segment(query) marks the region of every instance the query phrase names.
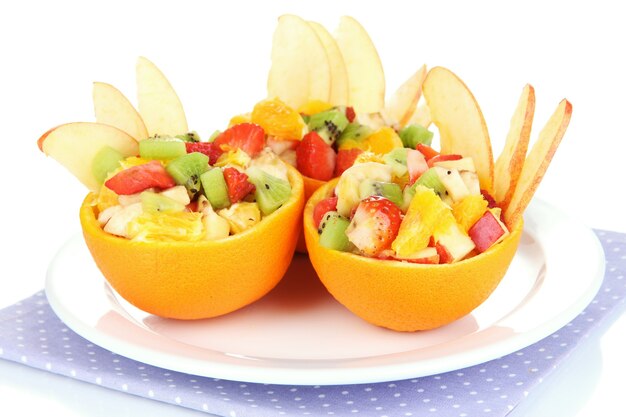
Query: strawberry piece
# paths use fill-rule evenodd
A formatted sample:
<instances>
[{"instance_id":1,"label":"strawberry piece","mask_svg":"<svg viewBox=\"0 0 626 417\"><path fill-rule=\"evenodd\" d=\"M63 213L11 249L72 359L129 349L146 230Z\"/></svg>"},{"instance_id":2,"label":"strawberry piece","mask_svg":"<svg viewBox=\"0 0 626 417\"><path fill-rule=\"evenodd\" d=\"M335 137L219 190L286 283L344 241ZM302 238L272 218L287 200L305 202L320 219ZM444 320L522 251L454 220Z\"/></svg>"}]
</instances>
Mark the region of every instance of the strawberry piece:
<instances>
[{"instance_id":1,"label":"strawberry piece","mask_svg":"<svg viewBox=\"0 0 626 417\"><path fill-rule=\"evenodd\" d=\"M176 185L175 181L165 169L161 163L157 161L151 161L147 163L131 167L119 172L105 182L105 186L119 195L128 195L135 194L150 188L155 188L164 189L172 187Z\"/></svg>"},{"instance_id":2,"label":"strawberry piece","mask_svg":"<svg viewBox=\"0 0 626 417\"><path fill-rule=\"evenodd\" d=\"M214 165L217 160L224 152L215 142L186 142L185 144L187 153L198 152L205 154L209 157L209 164Z\"/></svg>"},{"instance_id":3,"label":"strawberry piece","mask_svg":"<svg viewBox=\"0 0 626 417\"><path fill-rule=\"evenodd\" d=\"M255 190L255 185L249 182L247 174L243 173L232 167L226 167L223 171L224 178L227 185L229 198L231 204L236 203Z\"/></svg>"},{"instance_id":4,"label":"strawberry piece","mask_svg":"<svg viewBox=\"0 0 626 417\"><path fill-rule=\"evenodd\" d=\"M229 128L217 136L213 143L219 146L226 145L233 149L238 148L242 150L252 157L256 156L262 151L265 146L265 132L261 126L251 123L240 123Z\"/></svg>"},{"instance_id":5,"label":"strawberry piece","mask_svg":"<svg viewBox=\"0 0 626 417\"><path fill-rule=\"evenodd\" d=\"M336 155L332 147L323 140L316 131L312 131L305 135L296 150L297 166L298 170L304 175L317 180L326 181L330 180L333 176L336 160Z\"/></svg>"},{"instance_id":6,"label":"strawberry piece","mask_svg":"<svg viewBox=\"0 0 626 417\"><path fill-rule=\"evenodd\" d=\"M325 199L318 202L314 208L313 215L313 220L316 228L318 228L325 214L330 211L335 211L337 206L338 197L334 196Z\"/></svg>"},{"instance_id":7,"label":"strawberry piece","mask_svg":"<svg viewBox=\"0 0 626 417\"><path fill-rule=\"evenodd\" d=\"M350 224L346 231L348 238L364 255L371 256L376 256L386 249L389 248L396 237L402 220L402 213L398 207L386 198L376 196L372 196L363 200L358 206Z\"/></svg>"},{"instance_id":8,"label":"strawberry piece","mask_svg":"<svg viewBox=\"0 0 626 417\"><path fill-rule=\"evenodd\" d=\"M436 162L449 161L458 160L462 159L462 155L454 154L439 154L437 155L436 155L431 158L427 159L427 162L429 167L433 167Z\"/></svg>"},{"instance_id":9,"label":"strawberry piece","mask_svg":"<svg viewBox=\"0 0 626 417\"><path fill-rule=\"evenodd\" d=\"M350 149L341 149L337 152L336 165L335 163L334 177L339 177L342 173L353 165L356 159L363 151L362 149L358 148L352 148Z\"/></svg>"},{"instance_id":10,"label":"strawberry piece","mask_svg":"<svg viewBox=\"0 0 626 417\"><path fill-rule=\"evenodd\" d=\"M354 108L350 106L348 106L345 111L345 115L349 122L350 123L351 123L355 120L356 116L356 114Z\"/></svg>"},{"instance_id":11,"label":"strawberry piece","mask_svg":"<svg viewBox=\"0 0 626 417\"><path fill-rule=\"evenodd\" d=\"M429 160L434 157L440 154L438 152L429 146L421 143L416 144L416 150L417 150L423 154L426 160Z\"/></svg>"},{"instance_id":12,"label":"strawberry piece","mask_svg":"<svg viewBox=\"0 0 626 417\"><path fill-rule=\"evenodd\" d=\"M411 149L407 149L407 167L409 175L409 185L412 185L429 167L427 162L425 158L422 153L416 150Z\"/></svg>"}]
</instances>

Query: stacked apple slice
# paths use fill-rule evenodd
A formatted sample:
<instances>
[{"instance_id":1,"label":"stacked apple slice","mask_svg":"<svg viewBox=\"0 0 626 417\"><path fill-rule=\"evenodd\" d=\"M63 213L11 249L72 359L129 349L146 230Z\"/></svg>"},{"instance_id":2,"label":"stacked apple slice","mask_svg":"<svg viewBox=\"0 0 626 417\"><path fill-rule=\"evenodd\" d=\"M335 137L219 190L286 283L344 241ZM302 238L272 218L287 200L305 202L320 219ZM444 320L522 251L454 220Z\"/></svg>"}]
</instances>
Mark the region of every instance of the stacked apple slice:
<instances>
[{"instance_id":1,"label":"stacked apple slice","mask_svg":"<svg viewBox=\"0 0 626 417\"><path fill-rule=\"evenodd\" d=\"M100 188L102 179L97 175L99 159L115 157L122 158L138 154L138 142L150 136L159 135L176 135L188 133L187 123L182 104L168 80L154 64L145 58L139 57L136 69L139 113L121 92L110 84L96 82L93 86L93 98L96 122L77 122L64 124L51 129L39 138L38 145L41 151L55 159L65 167L89 189L95 191Z\"/></svg>"}]
</instances>

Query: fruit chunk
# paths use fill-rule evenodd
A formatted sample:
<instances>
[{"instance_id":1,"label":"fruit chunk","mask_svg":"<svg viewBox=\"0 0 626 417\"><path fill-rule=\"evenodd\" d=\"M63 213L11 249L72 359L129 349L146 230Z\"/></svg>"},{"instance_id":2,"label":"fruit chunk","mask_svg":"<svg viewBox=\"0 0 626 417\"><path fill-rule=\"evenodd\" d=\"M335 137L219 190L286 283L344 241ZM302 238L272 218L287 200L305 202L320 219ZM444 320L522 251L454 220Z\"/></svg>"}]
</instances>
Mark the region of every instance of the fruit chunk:
<instances>
[{"instance_id":1,"label":"fruit chunk","mask_svg":"<svg viewBox=\"0 0 626 417\"><path fill-rule=\"evenodd\" d=\"M331 249L342 251L347 251L350 246L350 242L346 233L346 231L350 225L350 221L336 212L332 211L326 213L319 225L320 235L319 244L324 247Z\"/></svg>"},{"instance_id":2,"label":"fruit chunk","mask_svg":"<svg viewBox=\"0 0 626 417\"><path fill-rule=\"evenodd\" d=\"M426 65L423 65L408 79L400 86L386 105L383 112L400 126L404 126L408 124L415 111L420 98L422 94L422 85L427 73Z\"/></svg>"},{"instance_id":3,"label":"fruit chunk","mask_svg":"<svg viewBox=\"0 0 626 417\"><path fill-rule=\"evenodd\" d=\"M180 211L182 212L168 212L150 213L144 212L132 220L128 224L128 235L131 240L146 242L196 241L202 240L203 234L202 214L195 212Z\"/></svg>"},{"instance_id":4,"label":"fruit chunk","mask_svg":"<svg viewBox=\"0 0 626 417\"><path fill-rule=\"evenodd\" d=\"M362 181L367 179L375 181L388 182L392 182L392 169L387 165L375 162L366 162L353 165L343 173L338 182L336 188L336 194L338 198L337 205L337 210L343 217L349 217L352 209L358 205L360 201L359 186Z\"/></svg>"},{"instance_id":5,"label":"fruit chunk","mask_svg":"<svg viewBox=\"0 0 626 417\"><path fill-rule=\"evenodd\" d=\"M487 126L477 101L464 83L452 72L442 67L435 67L430 70L423 85L423 92L431 113L433 121L440 131L441 154L459 154L473 159L480 182L481 188L491 191L493 186L494 168L492 151Z\"/></svg>"},{"instance_id":6,"label":"fruit chunk","mask_svg":"<svg viewBox=\"0 0 626 417\"><path fill-rule=\"evenodd\" d=\"M297 164L298 170L304 175L322 181L326 181L332 178L335 169L336 155L332 147L319 136L317 132L313 131L308 133L302 140L296 150Z\"/></svg>"},{"instance_id":7,"label":"fruit chunk","mask_svg":"<svg viewBox=\"0 0 626 417\"><path fill-rule=\"evenodd\" d=\"M401 206L403 202L403 195L401 187L396 183L373 181L368 179L361 182L359 188L359 194L361 199L363 200L371 196L378 196L387 199L396 205Z\"/></svg>"},{"instance_id":8,"label":"fruit chunk","mask_svg":"<svg viewBox=\"0 0 626 417\"><path fill-rule=\"evenodd\" d=\"M218 159L224 152L219 146L213 142L186 142L185 145L187 153L198 152L202 153L208 156L210 165L214 165Z\"/></svg>"},{"instance_id":9,"label":"fruit chunk","mask_svg":"<svg viewBox=\"0 0 626 417\"><path fill-rule=\"evenodd\" d=\"M124 131L137 140L142 140L148 137L148 132L143 120L137 111L125 96L117 89L110 84L99 82L94 82L92 91L94 108L96 122L113 126L118 128Z\"/></svg>"},{"instance_id":10,"label":"fruit chunk","mask_svg":"<svg viewBox=\"0 0 626 417\"><path fill-rule=\"evenodd\" d=\"M448 169L436 166L432 168L438 176L440 181L444 186L446 190L445 194L451 197L454 202L459 202L467 196L469 195L469 191L465 185L465 183L460 175L458 170L452 169Z\"/></svg>"},{"instance_id":11,"label":"fruit chunk","mask_svg":"<svg viewBox=\"0 0 626 417\"><path fill-rule=\"evenodd\" d=\"M309 131L316 131L324 141L331 145L337 140L345 128L348 126L349 122L344 113L336 109L334 109L311 115L308 123Z\"/></svg>"},{"instance_id":12,"label":"fruit chunk","mask_svg":"<svg viewBox=\"0 0 626 417\"><path fill-rule=\"evenodd\" d=\"M419 185L427 187L433 190L440 198L446 196L446 188L437 172L434 168L430 168L422 174L414 184L415 186Z\"/></svg>"},{"instance_id":13,"label":"fruit chunk","mask_svg":"<svg viewBox=\"0 0 626 417\"><path fill-rule=\"evenodd\" d=\"M358 148L352 148L350 149L339 149L337 153L334 173L333 176L337 177L343 174L344 171L353 166L356 160L361 153L363 153L363 150Z\"/></svg>"},{"instance_id":14,"label":"fruit chunk","mask_svg":"<svg viewBox=\"0 0 626 417\"><path fill-rule=\"evenodd\" d=\"M474 225L468 230L468 234L476 246L477 250L482 253L501 240L509 233L506 227L491 211L486 211Z\"/></svg>"},{"instance_id":15,"label":"fruit chunk","mask_svg":"<svg viewBox=\"0 0 626 417\"><path fill-rule=\"evenodd\" d=\"M229 223L232 234L237 234L249 229L258 223L261 219L261 213L256 203L240 202L232 205L228 208L220 210L218 213L221 217L225 218Z\"/></svg>"},{"instance_id":16,"label":"fruit chunk","mask_svg":"<svg viewBox=\"0 0 626 417\"><path fill-rule=\"evenodd\" d=\"M264 215L268 215L272 213L284 204L290 197L292 189L289 182L285 180L272 176L258 167L252 165L246 172L251 183L256 187L255 192L256 201L261 211Z\"/></svg>"},{"instance_id":17,"label":"fruit chunk","mask_svg":"<svg viewBox=\"0 0 626 417\"><path fill-rule=\"evenodd\" d=\"M478 221L487 210L488 206L488 202L480 195L469 195L453 206L453 214L457 222L463 231L466 232Z\"/></svg>"},{"instance_id":18,"label":"fruit chunk","mask_svg":"<svg viewBox=\"0 0 626 417\"><path fill-rule=\"evenodd\" d=\"M359 204L353 217L348 227L345 232L349 241L353 244L366 256L375 256L384 250L390 247L397 235L402 221L400 209L388 199L374 196L364 200Z\"/></svg>"},{"instance_id":19,"label":"fruit chunk","mask_svg":"<svg viewBox=\"0 0 626 417\"><path fill-rule=\"evenodd\" d=\"M209 159L206 155L196 152L186 154L170 161L166 167L167 172L173 177L177 184L185 186L192 197L201 190L200 176L209 169Z\"/></svg>"},{"instance_id":20,"label":"fruit chunk","mask_svg":"<svg viewBox=\"0 0 626 417\"><path fill-rule=\"evenodd\" d=\"M228 188L222 170L219 168L213 168L200 175L200 180L202 185L203 193L212 207L217 210L230 206L230 202L228 194Z\"/></svg>"},{"instance_id":21,"label":"fruit chunk","mask_svg":"<svg viewBox=\"0 0 626 417\"><path fill-rule=\"evenodd\" d=\"M305 20L293 15L281 15L272 38L271 64L267 84L268 98L278 97L293 108L298 108L311 99L316 99L328 102L330 98L331 84L331 71L328 56L322 42L312 27Z\"/></svg>"},{"instance_id":22,"label":"fruit chunk","mask_svg":"<svg viewBox=\"0 0 626 417\"><path fill-rule=\"evenodd\" d=\"M337 141L337 146L339 150L344 149L350 149L355 147L363 149L367 148L363 144L364 139L371 135L373 131L370 127L358 123L354 123L350 122L346 127L340 136Z\"/></svg>"},{"instance_id":23,"label":"fruit chunk","mask_svg":"<svg viewBox=\"0 0 626 417\"><path fill-rule=\"evenodd\" d=\"M121 171L106 181L104 185L119 195L128 195L135 194L150 188L155 188L164 189L172 187L176 185L174 178L168 173L160 162L156 161L152 161L145 164L134 166Z\"/></svg>"},{"instance_id":24,"label":"fruit chunk","mask_svg":"<svg viewBox=\"0 0 626 417\"><path fill-rule=\"evenodd\" d=\"M108 175L120 166L120 162L125 158L124 155L113 148L109 146L104 146L94 157L92 163L92 173L95 179L101 184L107 179Z\"/></svg>"},{"instance_id":25,"label":"fruit chunk","mask_svg":"<svg viewBox=\"0 0 626 417\"><path fill-rule=\"evenodd\" d=\"M160 138L158 139L150 139L144 140L139 143L139 154L141 158L148 159L155 159L164 160L173 159L186 154L187 152L185 142L178 139L170 138Z\"/></svg>"},{"instance_id":26,"label":"fruit chunk","mask_svg":"<svg viewBox=\"0 0 626 417\"><path fill-rule=\"evenodd\" d=\"M313 220L316 227L320 227L319 226L325 214L330 211L336 211L337 197L333 196L320 201L315 207L313 213Z\"/></svg>"},{"instance_id":27,"label":"fruit chunk","mask_svg":"<svg viewBox=\"0 0 626 417\"><path fill-rule=\"evenodd\" d=\"M218 215L210 205L208 205L202 209L202 220L205 231L203 240L212 241L222 239L228 237L230 233L230 223L225 218Z\"/></svg>"},{"instance_id":28,"label":"fruit chunk","mask_svg":"<svg viewBox=\"0 0 626 417\"><path fill-rule=\"evenodd\" d=\"M248 181L248 177L245 173L241 172L236 169L231 167L228 167L223 170L224 177L228 190L228 196L231 204L237 203L249 194L255 190L255 186Z\"/></svg>"},{"instance_id":29,"label":"fruit chunk","mask_svg":"<svg viewBox=\"0 0 626 417\"><path fill-rule=\"evenodd\" d=\"M424 127L416 124L412 124L407 126L400 130L399 135L402 141L404 147L416 149L418 143L424 144L430 146L432 142L432 140L434 133Z\"/></svg>"},{"instance_id":30,"label":"fruit chunk","mask_svg":"<svg viewBox=\"0 0 626 417\"><path fill-rule=\"evenodd\" d=\"M149 191L145 191L140 194L142 209L144 212L149 213L176 212L181 212L185 210L185 205L165 195Z\"/></svg>"},{"instance_id":31,"label":"fruit chunk","mask_svg":"<svg viewBox=\"0 0 626 417\"><path fill-rule=\"evenodd\" d=\"M300 140L302 137L306 128L306 124L299 113L279 98L271 98L259 102L255 105L251 114L251 122L262 127L266 134L271 137L278 139L291 140Z\"/></svg>"},{"instance_id":32,"label":"fruit chunk","mask_svg":"<svg viewBox=\"0 0 626 417\"><path fill-rule=\"evenodd\" d=\"M343 57L339 48L335 40L325 27L316 22L308 22L319 38L322 43L327 54L329 64L331 85L329 97L329 102L335 105L347 105L349 94L349 81Z\"/></svg>"},{"instance_id":33,"label":"fruit chunk","mask_svg":"<svg viewBox=\"0 0 626 417\"><path fill-rule=\"evenodd\" d=\"M354 19L347 16L342 16L335 34L336 40L344 60L349 82L349 104L358 113L373 113L382 110L384 106L385 90L385 78L381 61L375 47L365 29Z\"/></svg>"},{"instance_id":34,"label":"fruit chunk","mask_svg":"<svg viewBox=\"0 0 626 417\"><path fill-rule=\"evenodd\" d=\"M101 184L94 175L94 160L103 147L110 147L126 157L138 154L138 146L137 141L123 131L111 126L96 123L82 122L65 124L51 129L39 138L37 143L40 150L57 161L67 169L91 191L97 191Z\"/></svg>"},{"instance_id":35,"label":"fruit chunk","mask_svg":"<svg viewBox=\"0 0 626 417\"><path fill-rule=\"evenodd\" d=\"M389 152L383 156L383 160L388 166L392 167L393 173L397 178L404 176L408 172L407 161L408 149L404 148L396 148Z\"/></svg>"},{"instance_id":36,"label":"fruit chunk","mask_svg":"<svg viewBox=\"0 0 626 417\"><path fill-rule=\"evenodd\" d=\"M427 162L423 155L419 151L412 149L407 149L407 168L409 175L409 184L413 184L421 175L429 169Z\"/></svg>"},{"instance_id":37,"label":"fruit chunk","mask_svg":"<svg viewBox=\"0 0 626 417\"><path fill-rule=\"evenodd\" d=\"M182 104L170 83L159 69L151 62L151 61L141 56L137 61L136 72L138 96L138 104L139 112L151 137L158 134L175 136L189 131L186 118Z\"/></svg>"},{"instance_id":38,"label":"fruit chunk","mask_svg":"<svg viewBox=\"0 0 626 417\"><path fill-rule=\"evenodd\" d=\"M254 157L260 153L265 146L265 132L261 126L251 123L243 123L232 126L218 135L212 143L223 149L226 144L231 149L240 149L247 153L250 157Z\"/></svg>"},{"instance_id":39,"label":"fruit chunk","mask_svg":"<svg viewBox=\"0 0 626 417\"><path fill-rule=\"evenodd\" d=\"M402 141L396 132L391 127L385 126L374 132L364 140L364 144L371 152L382 155L387 153L394 149L403 147Z\"/></svg>"}]
</instances>

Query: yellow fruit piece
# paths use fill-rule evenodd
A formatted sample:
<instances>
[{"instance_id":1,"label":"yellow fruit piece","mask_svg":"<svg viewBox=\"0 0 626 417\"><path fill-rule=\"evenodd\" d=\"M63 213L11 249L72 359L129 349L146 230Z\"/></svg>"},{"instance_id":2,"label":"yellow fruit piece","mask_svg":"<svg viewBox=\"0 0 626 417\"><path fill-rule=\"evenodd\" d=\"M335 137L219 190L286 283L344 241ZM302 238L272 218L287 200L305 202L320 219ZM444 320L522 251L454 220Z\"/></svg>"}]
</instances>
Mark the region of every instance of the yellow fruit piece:
<instances>
[{"instance_id":1,"label":"yellow fruit piece","mask_svg":"<svg viewBox=\"0 0 626 417\"><path fill-rule=\"evenodd\" d=\"M334 106L327 102L319 100L309 100L308 102L298 108L298 112L302 114L310 115L322 112L330 109Z\"/></svg>"},{"instance_id":2,"label":"yellow fruit piece","mask_svg":"<svg viewBox=\"0 0 626 417\"><path fill-rule=\"evenodd\" d=\"M128 225L128 233L130 238L135 241L152 242L193 241L198 241L203 238L204 232L201 213L193 212L161 212L157 213L143 213L133 220Z\"/></svg>"},{"instance_id":3,"label":"yellow fruit piece","mask_svg":"<svg viewBox=\"0 0 626 417\"><path fill-rule=\"evenodd\" d=\"M236 166L244 169L247 167L251 160L250 156L244 151L239 148L228 151L222 154L213 165L219 167L232 166Z\"/></svg>"},{"instance_id":4,"label":"yellow fruit piece","mask_svg":"<svg viewBox=\"0 0 626 417\"><path fill-rule=\"evenodd\" d=\"M223 209L218 212L219 216L227 220L230 226L230 231L234 234L240 233L252 227L261 220L261 214L258 206L256 203L246 202L241 202L232 205L228 208Z\"/></svg>"},{"instance_id":5,"label":"yellow fruit piece","mask_svg":"<svg viewBox=\"0 0 626 417\"><path fill-rule=\"evenodd\" d=\"M416 185L415 194L403 219L397 236L392 244L392 248L399 258L410 258L411 255L427 247L436 227L449 227L450 222L454 222L454 218L450 211L433 190L424 186Z\"/></svg>"},{"instance_id":6,"label":"yellow fruit piece","mask_svg":"<svg viewBox=\"0 0 626 417\"><path fill-rule=\"evenodd\" d=\"M273 98L264 100L256 104L251 114L251 122L259 125L265 130L266 134L278 139L295 140L301 140L306 126L300 114L295 110L277 98Z\"/></svg>"},{"instance_id":7,"label":"yellow fruit piece","mask_svg":"<svg viewBox=\"0 0 626 417\"><path fill-rule=\"evenodd\" d=\"M480 195L469 195L453 206L453 213L454 217L461 228L466 233L476 221L478 221L488 208L488 202Z\"/></svg>"},{"instance_id":8,"label":"yellow fruit piece","mask_svg":"<svg viewBox=\"0 0 626 417\"><path fill-rule=\"evenodd\" d=\"M396 148L402 148L403 146L402 140L393 128L386 126L379 129L364 140L364 145L372 152L379 154L385 154Z\"/></svg>"},{"instance_id":9,"label":"yellow fruit piece","mask_svg":"<svg viewBox=\"0 0 626 417\"><path fill-rule=\"evenodd\" d=\"M249 113L244 113L246 114L242 114L234 116L230 119L228 127L231 127L238 124L247 123L251 122L251 114Z\"/></svg>"},{"instance_id":10,"label":"yellow fruit piece","mask_svg":"<svg viewBox=\"0 0 626 417\"><path fill-rule=\"evenodd\" d=\"M352 139L348 139L346 140L342 140L339 146L338 147L339 150L346 150L354 148L358 148L360 149L367 150L367 146L365 145L363 141L359 141Z\"/></svg>"},{"instance_id":11,"label":"yellow fruit piece","mask_svg":"<svg viewBox=\"0 0 626 417\"><path fill-rule=\"evenodd\" d=\"M126 169L131 167L145 164L151 161L152 160L142 158L140 157L132 156L127 158L120 162L121 169Z\"/></svg>"},{"instance_id":12,"label":"yellow fruit piece","mask_svg":"<svg viewBox=\"0 0 626 417\"><path fill-rule=\"evenodd\" d=\"M96 200L96 205L99 213L108 208L119 204L118 195L113 191L107 187L103 184L100 189L97 195Z\"/></svg>"},{"instance_id":13,"label":"yellow fruit piece","mask_svg":"<svg viewBox=\"0 0 626 417\"><path fill-rule=\"evenodd\" d=\"M355 160L354 164L370 162L374 162L384 164L384 161L381 155L379 154L368 151L365 151L360 154L359 154Z\"/></svg>"}]
</instances>

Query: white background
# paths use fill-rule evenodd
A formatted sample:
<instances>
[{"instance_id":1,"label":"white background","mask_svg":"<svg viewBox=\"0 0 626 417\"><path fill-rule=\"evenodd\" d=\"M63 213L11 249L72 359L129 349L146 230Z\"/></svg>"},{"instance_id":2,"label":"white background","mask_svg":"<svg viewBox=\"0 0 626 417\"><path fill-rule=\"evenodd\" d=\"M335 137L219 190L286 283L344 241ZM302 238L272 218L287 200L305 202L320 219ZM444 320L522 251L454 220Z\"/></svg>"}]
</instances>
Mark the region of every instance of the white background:
<instances>
[{"instance_id":1,"label":"white background","mask_svg":"<svg viewBox=\"0 0 626 417\"><path fill-rule=\"evenodd\" d=\"M458 2L274 1L103 1L85 2L60 0L52 2L24 1L0 5L0 115L3 149L0 167L0 230L2 241L0 284L0 309L42 288L48 263L65 240L79 231L78 208L85 193L83 186L54 161L40 153L35 142L47 129L65 122L94 120L90 89L94 80L114 84L135 103L134 64L140 54L154 61L173 83L185 107L190 127L205 137L224 126L232 115L250 110L254 103L264 97L272 34L278 16L290 12L321 23L332 31L341 15L352 15L365 26L378 49L385 70L389 94L422 64L446 66L458 74L473 91L487 120L495 154L499 153L517 100L526 82L536 87L535 135L562 98L568 98L574 109L570 127L537 195L589 226L626 232L624 216L624 182L626 66L624 62L624 15L612 2L530 1L511 3L491 1ZM626 365L622 352L626 349L626 319L614 320L583 345L558 373L544 383L514 412L518 415L568 415L591 416L617 413ZM109 391L0 361L0 414L15 406L14 415L33 415L61 411L67 415L134 415L139 412L167 415L191 415L195 413ZM79 398L82 405L67 408Z\"/></svg>"}]
</instances>

